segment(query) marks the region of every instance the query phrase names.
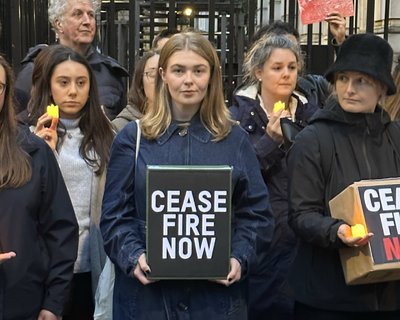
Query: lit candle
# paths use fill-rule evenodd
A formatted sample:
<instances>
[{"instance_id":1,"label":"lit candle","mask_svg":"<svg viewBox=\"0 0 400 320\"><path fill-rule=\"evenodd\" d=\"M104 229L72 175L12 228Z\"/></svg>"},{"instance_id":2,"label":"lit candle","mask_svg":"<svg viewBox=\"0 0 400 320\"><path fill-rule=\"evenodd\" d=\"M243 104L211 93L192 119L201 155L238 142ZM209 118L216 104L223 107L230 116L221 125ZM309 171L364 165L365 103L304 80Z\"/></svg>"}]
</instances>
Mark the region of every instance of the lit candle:
<instances>
[{"instance_id":1,"label":"lit candle","mask_svg":"<svg viewBox=\"0 0 400 320\"><path fill-rule=\"evenodd\" d=\"M364 237L366 235L366 231L364 225L360 224L356 224L353 226L351 226L351 230L353 238L354 237Z\"/></svg>"},{"instance_id":2,"label":"lit candle","mask_svg":"<svg viewBox=\"0 0 400 320\"><path fill-rule=\"evenodd\" d=\"M275 103L274 104L273 112L275 113L285 109L285 103L281 101L279 101Z\"/></svg>"},{"instance_id":3,"label":"lit candle","mask_svg":"<svg viewBox=\"0 0 400 320\"><path fill-rule=\"evenodd\" d=\"M58 105L57 105L52 104L47 106L47 114L52 117L52 120L51 124L50 129L55 130L57 126L59 117L59 109Z\"/></svg>"},{"instance_id":4,"label":"lit candle","mask_svg":"<svg viewBox=\"0 0 400 320\"><path fill-rule=\"evenodd\" d=\"M52 104L47 106L47 113L48 115L53 117L54 118L59 118L59 109L58 105L57 105Z\"/></svg>"}]
</instances>

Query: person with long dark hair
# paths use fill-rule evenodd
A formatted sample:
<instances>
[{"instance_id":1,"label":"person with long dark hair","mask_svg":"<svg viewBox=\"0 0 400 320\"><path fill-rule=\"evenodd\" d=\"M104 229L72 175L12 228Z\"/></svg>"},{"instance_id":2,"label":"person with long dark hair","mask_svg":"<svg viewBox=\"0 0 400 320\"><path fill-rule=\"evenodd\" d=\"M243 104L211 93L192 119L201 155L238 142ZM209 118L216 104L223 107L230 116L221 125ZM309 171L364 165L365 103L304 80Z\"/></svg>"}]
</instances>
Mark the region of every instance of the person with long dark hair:
<instances>
[{"instance_id":1,"label":"person with long dark hair","mask_svg":"<svg viewBox=\"0 0 400 320\"><path fill-rule=\"evenodd\" d=\"M13 97L14 81L12 69L5 59L0 56L0 206L0 260L2 264L0 268L0 319L29 319L52 320L60 319L69 293L69 287L73 274L73 266L77 255L78 237L78 227L69 195L56 160L50 148L40 139L25 128L17 126L15 115L15 105Z\"/></svg>"},{"instance_id":2,"label":"person with long dark hair","mask_svg":"<svg viewBox=\"0 0 400 320\"><path fill-rule=\"evenodd\" d=\"M29 121L35 134L44 139L55 153L70 195L79 226L79 242L77 262L75 263L71 297L63 319L91 319L94 311L94 296L99 276L105 262L105 255L102 241L98 227L101 211L101 204L110 149L113 138L113 133L111 125L100 106L96 80L90 66L85 58L70 48L60 45L49 47L40 53L46 55L45 64L33 72L34 78L38 80L33 83L31 99L28 104L29 116ZM59 118L58 123L55 127L53 117L47 113L47 105L57 105L59 109ZM36 72L40 74L37 78Z\"/></svg>"}]
</instances>

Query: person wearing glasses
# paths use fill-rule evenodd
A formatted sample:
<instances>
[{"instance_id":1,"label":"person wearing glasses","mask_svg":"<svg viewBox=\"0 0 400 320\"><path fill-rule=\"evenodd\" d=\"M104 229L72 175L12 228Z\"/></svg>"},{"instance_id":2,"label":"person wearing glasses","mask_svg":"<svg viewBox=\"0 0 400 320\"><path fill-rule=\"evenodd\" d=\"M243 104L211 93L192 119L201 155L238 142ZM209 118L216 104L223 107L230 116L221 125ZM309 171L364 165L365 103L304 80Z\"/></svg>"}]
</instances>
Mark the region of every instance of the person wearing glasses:
<instances>
[{"instance_id":1,"label":"person wearing glasses","mask_svg":"<svg viewBox=\"0 0 400 320\"><path fill-rule=\"evenodd\" d=\"M144 55L138 62L134 71L133 78L128 95L128 104L116 117L112 122L114 128L117 132L121 131L124 126L130 122L140 118L145 114L153 100L155 88L155 83L158 72L158 66L159 54L154 51L147 51Z\"/></svg>"},{"instance_id":2,"label":"person wearing glasses","mask_svg":"<svg viewBox=\"0 0 400 320\"><path fill-rule=\"evenodd\" d=\"M57 320L61 318L73 275L73 268L78 246L78 226L68 192L54 154L44 141L33 134L26 128L17 125L15 114L14 89L14 77L12 69L8 62L0 55L0 209L0 264L0 318L4 320L23 319Z\"/></svg>"}]
</instances>

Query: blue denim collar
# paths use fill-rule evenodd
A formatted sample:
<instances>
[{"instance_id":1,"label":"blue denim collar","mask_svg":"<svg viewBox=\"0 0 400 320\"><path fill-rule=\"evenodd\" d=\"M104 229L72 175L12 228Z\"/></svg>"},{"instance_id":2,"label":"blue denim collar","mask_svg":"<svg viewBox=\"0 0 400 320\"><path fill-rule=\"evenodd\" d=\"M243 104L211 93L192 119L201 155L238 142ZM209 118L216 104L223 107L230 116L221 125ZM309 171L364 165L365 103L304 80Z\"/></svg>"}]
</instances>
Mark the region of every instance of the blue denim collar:
<instances>
[{"instance_id":1,"label":"blue denim collar","mask_svg":"<svg viewBox=\"0 0 400 320\"><path fill-rule=\"evenodd\" d=\"M190 121L190 123L187 129L188 130L187 134L191 136L197 140L203 143L207 143L213 138L212 134L208 131L202 122L200 118L200 114L196 113ZM157 143L161 145L167 142L174 134L178 134L176 132L182 129L179 122L173 120L163 135L156 139Z\"/></svg>"}]
</instances>

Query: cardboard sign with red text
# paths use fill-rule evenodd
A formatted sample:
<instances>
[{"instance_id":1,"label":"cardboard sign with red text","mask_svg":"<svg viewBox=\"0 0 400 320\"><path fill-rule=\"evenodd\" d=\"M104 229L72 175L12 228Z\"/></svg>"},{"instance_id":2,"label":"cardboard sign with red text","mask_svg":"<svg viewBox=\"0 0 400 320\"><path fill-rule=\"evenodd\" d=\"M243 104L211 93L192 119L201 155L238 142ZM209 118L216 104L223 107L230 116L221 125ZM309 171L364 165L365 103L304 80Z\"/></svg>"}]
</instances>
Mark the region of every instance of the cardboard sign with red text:
<instances>
[{"instance_id":1,"label":"cardboard sign with red text","mask_svg":"<svg viewBox=\"0 0 400 320\"><path fill-rule=\"evenodd\" d=\"M400 178L391 179L364 180L352 184L329 202L331 213L332 216L343 220L350 225L360 224L364 225L367 231L374 234L368 245L360 248L345 248L340 250L340 254L346 283L351 284L373 283L378 282L396 280L400 279Z\"/></svg>"},{"instance_id":2,"label":"cardboard sign with red text","mask_svg":"<svg viewBox=\"0 0 400 320\"><path fill-rule=\"evenodd\" d=\"M302 24L310 24L322 21L331 13L336 12L340 13L341 15L345 17L354 15L354 9L353 0L298 0L299 7L301 15Z\"/></svg>"}]
</instances>

